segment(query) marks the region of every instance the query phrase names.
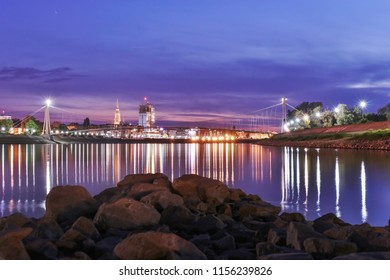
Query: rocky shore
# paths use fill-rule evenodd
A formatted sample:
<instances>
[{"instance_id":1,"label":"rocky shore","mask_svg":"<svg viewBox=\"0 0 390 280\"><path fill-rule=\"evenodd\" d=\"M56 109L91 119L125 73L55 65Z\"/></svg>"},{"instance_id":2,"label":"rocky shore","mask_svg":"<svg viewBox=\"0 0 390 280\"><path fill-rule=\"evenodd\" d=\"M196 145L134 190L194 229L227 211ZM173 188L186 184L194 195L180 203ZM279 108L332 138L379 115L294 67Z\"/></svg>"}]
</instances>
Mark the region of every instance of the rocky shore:
<instances>
[{"instance_id":1,"label":"rocky shore","mask_svg":"<svg viewBox=\"0 0 390 280\"><path fill-rule=\"evenodd\" d=\"M327 214L313 221L307 221L300 213L280 213L281 209L262 200L256 195L246 194L238 189L230 189L219 181L194 175L185 175L171 182L164 174L127 175L116 187L109 188L93 197L82 186L62 186L54 187L47 196L45 216L39 219L26 217L18 213L0 219L0 259L148 259L263 259L267 260L282 259L390 259L390 226L373 227L368 224L352 225L341 220L333 214Z\"/></svg>"}]
</instances>

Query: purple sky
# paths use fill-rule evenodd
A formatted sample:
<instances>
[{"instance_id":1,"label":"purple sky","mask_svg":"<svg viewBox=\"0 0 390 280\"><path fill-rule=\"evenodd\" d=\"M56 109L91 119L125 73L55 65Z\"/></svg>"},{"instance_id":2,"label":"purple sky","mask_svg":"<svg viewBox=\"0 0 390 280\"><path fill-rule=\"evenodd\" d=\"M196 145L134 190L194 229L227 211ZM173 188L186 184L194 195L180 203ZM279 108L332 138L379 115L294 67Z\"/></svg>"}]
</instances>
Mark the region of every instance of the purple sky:
<instances>
[{"instance_id":1,"label":"purple sky","mask_svg":"<svg viewBox=\"0 0 390 280\"><path fill-rule=\"evenodd\" d=\"M15 117L22 117L41 107L46 97L51 97L59 110L52 109L54 119L66 122L80 121L89 116L92 122L113 122L116 99L119 99L122 116L126 121L136 122L138 106L146 95L155 106L158 124L173 122L216 122L225 124L248 117L254 111L280 102L281 97L287 97L290 104L295 106L304 101L322 101L329 109L341 102L354 107L362 98L368 101L367 111L373 112L390 101L390 1L336 0L317 1L263 0L231 1L227 0L166 0L162 1L98 0L11 0L0 0L0 109Z\"/></svg>"}]
</instances>

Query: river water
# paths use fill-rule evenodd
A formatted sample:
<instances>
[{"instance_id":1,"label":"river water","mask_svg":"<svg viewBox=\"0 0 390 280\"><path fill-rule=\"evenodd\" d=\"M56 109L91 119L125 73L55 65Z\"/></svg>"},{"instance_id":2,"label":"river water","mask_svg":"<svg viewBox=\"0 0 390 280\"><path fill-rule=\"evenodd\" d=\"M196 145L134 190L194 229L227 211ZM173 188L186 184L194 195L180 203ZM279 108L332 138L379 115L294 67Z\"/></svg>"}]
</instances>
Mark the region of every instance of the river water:
<instances>
[{"instance_id":1,"label":"river water","mask_svg":"<svg viewBox=\"0 0 390 280\"><path fill-rule=\"evenodd\" d=\"M16 212L21 212L30 217L41 217L45 210L45 197L53 186L75 184L85 186L92 195L113 186L127 174L162 172L172 180L185 174L192 173L220 180L230 187L240 188L247 193L258 194L262 199L282 207L282 211L303 213L307 219L311 220L330 212L334 213L344 221L354 224L368 223L379 226L387 225L390 217L390 152L376 151L290 148L271 147L249 144L221 143L206 144L82 144L62 145L0 145L0 216L6 216Z\"/></svg>"}]
</instances>

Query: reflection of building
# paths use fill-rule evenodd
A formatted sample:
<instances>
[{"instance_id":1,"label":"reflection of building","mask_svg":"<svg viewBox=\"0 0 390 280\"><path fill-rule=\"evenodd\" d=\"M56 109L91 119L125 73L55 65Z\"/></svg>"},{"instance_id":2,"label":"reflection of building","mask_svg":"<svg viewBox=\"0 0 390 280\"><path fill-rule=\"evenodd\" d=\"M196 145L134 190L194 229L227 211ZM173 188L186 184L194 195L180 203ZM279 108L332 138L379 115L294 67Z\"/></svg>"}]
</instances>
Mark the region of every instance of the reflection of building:
<instances>
[{"instance_id":1,"label":"reflection of building","mask_svg":"<svg viewBox=\"0 0 390 280\"><path fill-rule=\"evenodd\" d=\"M146 103L139 106L139 120L138 124L139 126L143 126L145 128L154 128L155 126L155 110L154 106L150 103L148 101L146 97L145 99L144 99Z\"/></svg>"},{"instance_id":2,"label":"reflection of building","mask_svg":"<svg viewBox=\"0 0 390 280\"><path fill-rule=\"evenodd\" d=\"M121 117L119 107L119 103L117 98L117 100L115 113L114 120L114 126L117 126L121 124Z\"/></svg>"}]
</instances>

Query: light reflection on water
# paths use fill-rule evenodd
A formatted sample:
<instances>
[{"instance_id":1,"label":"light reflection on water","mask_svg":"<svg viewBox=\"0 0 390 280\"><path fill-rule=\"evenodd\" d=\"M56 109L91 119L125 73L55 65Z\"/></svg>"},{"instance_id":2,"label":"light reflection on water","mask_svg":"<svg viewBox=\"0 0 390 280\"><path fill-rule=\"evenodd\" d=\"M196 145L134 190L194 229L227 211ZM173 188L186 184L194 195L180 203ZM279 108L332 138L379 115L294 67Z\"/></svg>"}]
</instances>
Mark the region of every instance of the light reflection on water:
<instances>
[{"instance_id":1,"label":"light reflection on water","mask_svg":"<svg viewBox=\"0 0 390 280\"><path fill-rule=\"evenodd\" d=\"M266 147L257 145L227 143L193 144L79 144L65 145L0 145L1 165L1 188L0 217L18 211L30 216L41 217L44 212L44 199L53 186L75 184L85 186L93 196L106 188L114 186L127 174L162 172L172 180L184 174L193 173L223 181L230 187L242 188L247 193L257 194L265 200L282 207L282 211L303 213L309 220L330 212L350 223L368 222L374 225L385 225L390 217L390 177L388 159L389 152L364 151Z\"/></svg>"}]
</instances>

